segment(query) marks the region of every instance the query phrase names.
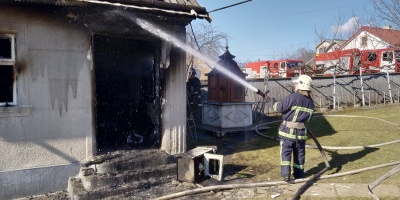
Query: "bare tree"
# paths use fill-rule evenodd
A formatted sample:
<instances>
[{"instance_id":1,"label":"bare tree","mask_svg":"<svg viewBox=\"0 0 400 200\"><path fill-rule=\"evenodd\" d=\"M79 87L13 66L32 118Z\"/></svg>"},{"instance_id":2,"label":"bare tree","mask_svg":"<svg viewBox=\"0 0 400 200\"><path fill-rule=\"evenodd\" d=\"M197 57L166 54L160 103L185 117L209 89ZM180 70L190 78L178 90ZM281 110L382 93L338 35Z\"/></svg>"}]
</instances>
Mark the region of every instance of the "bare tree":
<instances>
[{"instance_id":1,"label":"bare tree","mask_svg":"<svg viewBox=\"0 0 400 200\"><path fill-rule=\"evenodd\" d=\"M340 12L336 20L336 24L331 27L331 34L330 39L326 38L328 34L325 32L321 32L315 31L317 37L320 41L320 43L324 41L328 41L329 46L322 47L322 53L320 49L316 50L318 54L334 51L335 52L338 45L349 38L357 32L361 26L360 19L354 12L353 17L349 19L345 19ZM323 68L316 66L315 62L311 64L314 66L315 64L316 68L314 70L319 72L315 72L318 74L324 73L326 71L330 70L336 66L343 66L340 59L339 62L329 60L329 62L325 64ZM339 68L335 69L342 72L339 73L345 73L346 69ZM333 57L339 56L339 52L334 53ZM336 59L331 58L335 61ZM330 56L332 55L327 55Z\"/></svg>"},{"instance_id":2,"label":"bare tree","mask_svg":"<svg viewBox=\"0 0 400 200\"><path fill-rule=\"evenodd\" d=\"M315 56L315 50L309 49L303 47L296 50L296 51L289 55L289 58L301 60L304 62L302 63L306 63L313 59Z\"/></svg>"},{"instance_id":3,"label":"bare tree","mask_svg":"<svg viewBox=\"0 0 400 200\"><path fill-rule=\"evenodd\" d=\"M186 27L187 31L187 43L200 52L206 56L212 59L217 60L219 55L224 51L225 47L225 42L228 37L226 33L220 32L214 28L211 24L203 22L197 25L198 26L193 26L190 24ZM187 68L194 67L196 62L196 58L189 54L187 54Z\"/></svg>"},{"instance_id":4,"label":"bare tree","mask_svg":"<svg viewBox=\"0 0 400 200\"><path fill-rule=\"evenodd\" d=\"M399 29L400 27L400 0L371 0L372 6L373 4L372 17L374 18L373 22L379 22L386 23L382 25L389 25L394 27L392 28L396 28Z\"/></svg>"},{"instance_id":5,"label":"bare tree","mask_svg":"<svg viewBox=\"0 0 400 200\"><path fill-rule=\"evenodd\" d=\"M294 53L289 54L288 58L300 60L302 60L304 65L300 67L305 68L306 74L311 75L312 75L313 71L314 60L315 56L315 50L309 49L302 47L304 48L300 48L293 52Z\"/></svg>"}]
</instances>

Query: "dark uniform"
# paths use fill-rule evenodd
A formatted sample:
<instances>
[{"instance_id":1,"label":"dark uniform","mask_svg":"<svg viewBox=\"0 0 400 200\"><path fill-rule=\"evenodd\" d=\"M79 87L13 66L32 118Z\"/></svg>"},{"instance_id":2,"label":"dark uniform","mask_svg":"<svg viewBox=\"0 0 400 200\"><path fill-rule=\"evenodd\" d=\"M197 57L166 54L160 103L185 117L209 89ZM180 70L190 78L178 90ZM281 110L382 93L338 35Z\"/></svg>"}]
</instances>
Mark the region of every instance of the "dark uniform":
<instances>
[{"instance_id":1,"label":"dark uniform","mask_svg":"<svg viewBox=\"0 0 400 200\"><path fill-rule=\"evenodd\" d=\"M188 108L187 106L188 111L187 113L188 115L193 114L193 116L196 121L197 122L201 122L200 118L201 118L200 114L201 115L199 107L202 103L201 84L200 80L195 76L196 72L192 70L189 76L189 78L187 82L187 95L188 95L187 99L188 103ZM190 117L189 115L188 118Z\"/></svg>"},{"instance_id":2,"label":"dark uniform","mask_svg":"<svg viewBox=\"0 0 400 200\"><path fill-rule=\"evenodd\" d=\"M279 128L279 133L281 148L280 154L281 154L281 176L290 179L291 171L291 158L293 152L293 174L294 178L302 178L304 175L305 151L305 142L308 137L307 132L307 128L305 127L305 123L310 121L314 112L314 104L312 99L298 92L294 92L283 99L283 100L273 104L273 110L283 114L283 122Z\"/></svg>"}]
</instances>

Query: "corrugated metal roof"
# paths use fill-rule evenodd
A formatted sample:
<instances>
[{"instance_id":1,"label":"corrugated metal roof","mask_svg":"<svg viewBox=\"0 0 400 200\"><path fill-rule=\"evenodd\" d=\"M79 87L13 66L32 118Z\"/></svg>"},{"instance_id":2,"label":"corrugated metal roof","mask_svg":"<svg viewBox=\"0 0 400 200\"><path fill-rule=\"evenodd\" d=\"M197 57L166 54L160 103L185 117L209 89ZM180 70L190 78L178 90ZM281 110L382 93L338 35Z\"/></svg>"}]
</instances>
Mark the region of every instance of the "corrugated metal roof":
<instances>
[{"instance_id":1,"label":"corrugated metal roof","mask_svg":"<svg viewBox=\"0 0 400 200\"><path fill-rule=\"evenodd\" d=\"M15 2L25 2L30 3L45 4L50 5L67 6L72 6L81 5L85 3L83 1L71 0L15 0Z\"/></svg>"},{"instance_id":2,"label":"corrugated metal roof","mask_svg":"<svg viewBox=\"0 0 400 200\"><path fill-rule=\"evenodd\" d=\"M121 6L129 8L138 9L157 11L168 13L185 15L189 16L193 16L197 18L204 18L208 20L211 20L207 12L207 10L198 3L197 0L14 0L14 2L19 3L30 3L50 5L65 6L73 6L88 5L99 4L113 6Z\"/></svg>"},{"instance_id":3,"label":"corrugated metal roof","mask_svg":"<svg viewBox=\"0 0 400 200\"><path fill-rule=\"evenodd\" d=\"M160 4L161 3L173 4L189 6L197 7L202 8L202 6L195 0L107 0L109 1L99 0L103 2L117 3L133 5L143 4L144 5L152 5L156 6ZM40 3L44 4L61 5L77 5L81 4L85 2L84 0L13 0L16 2L21 2Z\"/></svg>"},{"instance_id":4,"label":"corrugated metal roof","mask_svg":"<svg viewBox=\"0 0 400 200\"><path fill-rule=\"evenodd\" d=\"M191 5L197 7L201 7L196 0L162 0L165 2L179 4L187 5Z\"/></svg>"}]
</instances>

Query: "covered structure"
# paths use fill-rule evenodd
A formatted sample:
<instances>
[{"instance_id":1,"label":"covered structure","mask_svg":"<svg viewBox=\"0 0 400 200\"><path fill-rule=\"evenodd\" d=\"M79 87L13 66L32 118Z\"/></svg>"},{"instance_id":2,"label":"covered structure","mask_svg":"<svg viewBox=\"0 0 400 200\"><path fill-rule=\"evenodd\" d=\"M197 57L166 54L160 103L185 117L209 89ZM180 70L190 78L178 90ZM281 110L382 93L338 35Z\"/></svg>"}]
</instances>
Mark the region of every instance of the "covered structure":
<instances>
[{"instance_id":1,"label":"covered structure","mask_svg":"<svg viewBox=\"0 0 400 200\"><path fill-rule=\"evenodd\" d=\"M246 74L242 72L237 63L232 59L236 58L229 51L227 46L225 53L219 57L220 59L217 64L220 65L213 68L210 73L206 74L208 77L208 95L207 102L203 102L203 115L202 120L204 129L216 132L218 136L223 136L226 132L244 130L243 128L247 128L252 125L252 102L245 102L245 89L243 85L239 83L237 79L245 80ZM234 77L230 76L225 72L229 71Z\"/></svg>"}]
</instances>

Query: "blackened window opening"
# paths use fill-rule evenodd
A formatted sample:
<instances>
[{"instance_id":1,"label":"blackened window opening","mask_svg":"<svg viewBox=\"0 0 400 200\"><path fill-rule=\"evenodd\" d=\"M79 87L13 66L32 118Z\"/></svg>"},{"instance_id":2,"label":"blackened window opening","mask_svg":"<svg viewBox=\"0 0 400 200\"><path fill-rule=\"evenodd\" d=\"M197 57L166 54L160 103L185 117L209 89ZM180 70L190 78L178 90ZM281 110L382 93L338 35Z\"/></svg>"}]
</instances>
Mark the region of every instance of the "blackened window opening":
<instances>
[{"instance_id":1,"label":"blackened window opening","mask_svg":"<svg viewBox=\"0 0 400 200\"><path fill-rule=\"evenodd\" d=\"M0 103L6 103L13 102L13 75L13 66L11 65L0 65Z\"/></svg>"},{"instance_id":2,"label":"blackened window opening","mask_svg":"<svg viewBox=\"0 0 400 200\"><path fill-rule=\"evenodd\" d=\"M0 59L11 59L12 57L12 39L7 37L0 37Z\"/></svg>"}]
</instances>

